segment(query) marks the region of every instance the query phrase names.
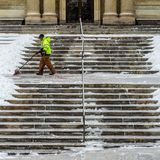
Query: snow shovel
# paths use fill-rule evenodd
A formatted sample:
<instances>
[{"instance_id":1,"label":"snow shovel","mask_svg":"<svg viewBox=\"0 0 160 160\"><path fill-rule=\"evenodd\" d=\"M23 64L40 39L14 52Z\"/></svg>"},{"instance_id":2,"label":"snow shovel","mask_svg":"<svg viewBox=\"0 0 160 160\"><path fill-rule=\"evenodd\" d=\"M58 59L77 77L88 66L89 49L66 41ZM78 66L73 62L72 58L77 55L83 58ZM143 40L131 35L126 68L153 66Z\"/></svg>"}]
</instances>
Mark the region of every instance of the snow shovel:
<instances>
[{"instance_id":1,"label":"snow shovel","mask_svg":"<svg viewBox=\"0 0 160 160\"><path fill-rule=\"evenodd\" d=\"M20 70L30 61L31 61L33 57L37 55L37 52L33 55L32 56L27 62L26 60L26 64L25 62L21 67L16 69L13 75L13 76L21 74Z\"/></svg>"}]
</instances>

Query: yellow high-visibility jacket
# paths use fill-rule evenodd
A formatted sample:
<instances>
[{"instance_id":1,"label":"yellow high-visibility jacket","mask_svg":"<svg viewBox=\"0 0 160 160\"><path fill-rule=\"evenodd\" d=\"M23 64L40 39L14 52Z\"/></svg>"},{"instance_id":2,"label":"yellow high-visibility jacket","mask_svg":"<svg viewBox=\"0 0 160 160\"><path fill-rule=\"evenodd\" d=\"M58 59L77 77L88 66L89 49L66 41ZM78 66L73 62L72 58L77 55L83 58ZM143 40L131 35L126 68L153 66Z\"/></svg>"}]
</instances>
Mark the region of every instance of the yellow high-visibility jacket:
<instances>
[{"instance_id":1,"label":"yellow high-visibility jacket","mask_svg":"<svg viewBox=\"0 0 160 160\"><path fill-rule=\"evenodd\" d=\"M51 55L52 53L51 42L51 38L49 37L44 37L41 43L41 48L43 48L43 51L47 52L46 53L46 55Z\"/></svg>"}]
</instances>

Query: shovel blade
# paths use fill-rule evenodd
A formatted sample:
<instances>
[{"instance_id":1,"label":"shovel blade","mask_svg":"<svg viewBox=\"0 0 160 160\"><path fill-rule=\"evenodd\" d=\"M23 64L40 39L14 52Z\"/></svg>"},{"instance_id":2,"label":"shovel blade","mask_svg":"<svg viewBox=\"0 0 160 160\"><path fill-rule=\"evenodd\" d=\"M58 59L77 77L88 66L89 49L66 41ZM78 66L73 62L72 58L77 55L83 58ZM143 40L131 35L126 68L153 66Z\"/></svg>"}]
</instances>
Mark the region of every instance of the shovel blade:
<instances>
[{"instance_id":1,"label":"shovel blade","mask_svg":"<svg viewBox=\"0 0 160 160\"><path fill-rule=\"evenodd\" d=\"M20 70L18 69L16 69L13 75L15 75L13 76L21 74Z\"/></svg>"}]
</instances>

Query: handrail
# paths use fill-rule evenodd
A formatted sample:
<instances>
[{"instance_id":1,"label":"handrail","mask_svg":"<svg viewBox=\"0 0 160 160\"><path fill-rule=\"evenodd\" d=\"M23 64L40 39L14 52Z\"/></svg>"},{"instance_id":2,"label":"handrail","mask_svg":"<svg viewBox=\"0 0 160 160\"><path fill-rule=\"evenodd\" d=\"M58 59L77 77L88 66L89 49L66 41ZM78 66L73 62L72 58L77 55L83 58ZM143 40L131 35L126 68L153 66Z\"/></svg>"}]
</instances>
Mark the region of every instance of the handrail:
<instances>
[{"instance_id":1,"label":"handrail","mask_svg":"<svg viewBox=\"0 0 160 160\"><path fill-rule=\"evenodd\" d=\"M84 86L84 43L85 43L84 39L84 35L83 28L82 20L80 17L80 31L82 35L81 34L82 46L81 54L82 56L82 99L83 113L83 141L84 143L86 139L85 134L86 130L85 129L85 113L86 115L85 110L86 110L85 107L85 96L84 91L85 93Z\"/></svg>"}]
</instances>

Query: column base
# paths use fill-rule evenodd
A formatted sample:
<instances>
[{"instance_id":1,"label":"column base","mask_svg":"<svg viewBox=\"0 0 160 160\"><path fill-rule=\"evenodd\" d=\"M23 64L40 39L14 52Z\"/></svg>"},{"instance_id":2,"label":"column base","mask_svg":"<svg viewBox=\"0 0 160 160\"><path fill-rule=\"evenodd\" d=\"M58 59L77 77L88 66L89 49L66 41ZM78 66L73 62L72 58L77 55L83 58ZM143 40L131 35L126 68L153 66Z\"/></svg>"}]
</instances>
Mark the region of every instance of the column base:
<instances>
[{"instance_id":1,"label":"column base","mask_svg":"<svg viewBox=\"0 0 160 160\"><path fill-rule=\"evenodd\" d=\"M135 16L132 14L121 14L119 20L120 23L123 24L130 25L134 25L136 23L135 20Z\"/></svg>"},{"instance_id":2,"label":"column base","mask_svg":"<svg viewBox=\"0 0 160 160\"><path fill-rule=\"evenodd\" d=\"M45 24L57 24L58 22L57 15L55 14L44 14L42 19L42 23Z\"/></svg>"},{"instance_id":3,"label":"column base","mask_svg":"<svg viewBox=\"0 0 160 160\"><path fill-rule=\"evenodd\" d=\"M106 16L108 17L104 17L103 20L103 24L110 25L114 25L119 23L118 20L120 18L113 16Z\"/></svg>"},{"instance_id":4,"label":"column base","mask_svg":"<svg viewBox=\"0 0 160 160\"><path fill-rule=\"evenodd\" d=\"M101 24L101 21L99 20L94 20L94 24L98 24L97 25Z\"/></svg>"},{"instance_id":5,"label":"column base","mask_svg":"<svg viewBox=\"0 0 160 160\"><path fill-rule=\"evenodd\" d=\"M111 25L118 24L118 17L117 13L109 12L111 13L104 13L103 18L103 24Z\"/></svg>"},{"instance_id":6,"label":"column base","mask_svg":"<svg viewBox=\"0 0 160 160\"><path fill-rule=\"evenodd\" d=\"M58 23L62 24L66 24L66 20L60 20L60 22Z\"/></svg>"},{"instance_id":7,"label":"column base","mask_svg":"<svg viewBox=\"0 0 160 160\"><path fill-rule=\"evenodd\" d=\"M40 15L28 15L25 19L25 24L41 24L41 19Z\"/></svg>"}]
</instances>

